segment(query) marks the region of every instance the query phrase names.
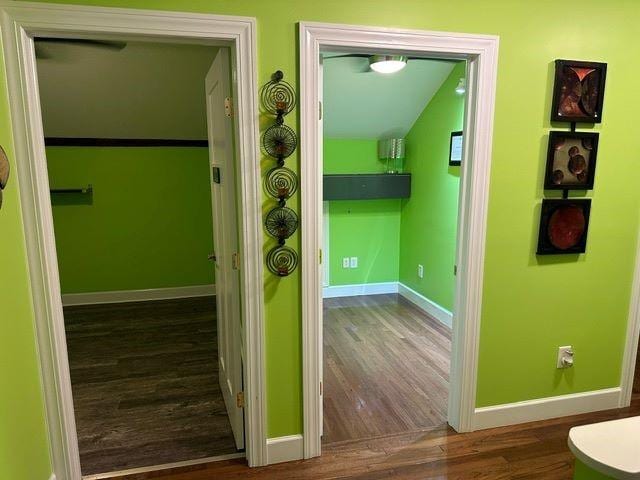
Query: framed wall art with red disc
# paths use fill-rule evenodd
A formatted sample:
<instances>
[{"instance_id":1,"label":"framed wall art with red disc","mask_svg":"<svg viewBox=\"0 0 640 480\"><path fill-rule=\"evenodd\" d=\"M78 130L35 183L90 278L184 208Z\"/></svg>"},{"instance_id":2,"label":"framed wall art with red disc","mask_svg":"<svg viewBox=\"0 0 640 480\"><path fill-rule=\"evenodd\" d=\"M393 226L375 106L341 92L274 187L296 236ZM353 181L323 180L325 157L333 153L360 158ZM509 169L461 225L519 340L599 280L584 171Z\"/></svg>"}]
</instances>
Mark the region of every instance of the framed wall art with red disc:
<instances>
[{"instance_id":1,"label":"framed wall art with red disc","mask_svg":"<svg viewBox=\"0 0 640 480\"><path fill-rule=\"evenodd\" d=\"M544 255L578 253L584 253L586 250L587 236L591 204L591 199L545 199L542 203L540 226L537 251L537 255Z\"/></svg>"}]
</instances>

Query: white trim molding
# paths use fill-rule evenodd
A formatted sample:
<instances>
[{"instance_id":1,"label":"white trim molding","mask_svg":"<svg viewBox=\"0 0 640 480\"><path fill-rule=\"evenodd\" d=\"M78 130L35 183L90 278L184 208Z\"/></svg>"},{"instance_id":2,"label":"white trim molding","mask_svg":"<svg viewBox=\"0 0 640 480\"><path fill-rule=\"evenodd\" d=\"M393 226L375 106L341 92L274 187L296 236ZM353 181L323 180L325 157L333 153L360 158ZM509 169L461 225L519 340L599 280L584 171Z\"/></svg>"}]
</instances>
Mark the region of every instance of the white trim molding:
<instances>
[{"instance_id":1,"label":"white trim molding","mask_svg":"<svg viewBox=\"0 0 640 480\"><path fill-rule=\"evenodd\" d=\"M398 293L403 297L415 305L420 309L446 326L452 329L453 319L453 313L407 286L402 283L398 283Z\"/></svg>"},{"instance_id":2,"label":"white trim molding","mask_svg":"<svg viewBox=\"0 0 640 480\"><path fill-rule=\"evenodd\" d=\"M303 458L303 436L299 434L295 435L271 438L267 439L267 460L269 465L277 463L299 460Z\"/></svg>"},{"instance_id":3,"label":"white trim molding","mask_svg":"<svg viewBox=\"0 0 640 480\"><path fill-rule=\"evenodd\" d=\"M482 298L486 228L497 72L499 38L495 36L304 22L299 24L300 58L300 112L301 236L303 387L304 410L303 421L305 459L321 454L322 409L321 394L322 366L322 274L318 259L322 243L322 144L319 105L322 87L320 53L324 51L422 55L426 57L467 60L467 95L458 223L457 271L456 284L457 297L454 310L450 400L449 405L449 423L458 431L472 430L476 392L478 344Z\"/></svg>"},{"instance_id":4,"label":"white trim molding","mask_svg":"<svg viewBox=\"0 0 640 480\"><path fill-rule=\"evenodd\" d=\"M234 73L235 134L238 175L237 196L240 207L241 283L242 313L246 335L243 347L245 353L244 374L247 460L250 466L264 465L266 461L266 412L264 360L262 198L259 146L257 95L256 22L254 18L138 9L95 7L0 0L0 17L10 103L13 138L30 275L37 340L53 468L58 480L81 480L81 474L66 346L59 277L56 254L33 40L35 36L87 38L111 38L156 41L177 41L230 47Z\"/></svg>"},{"instance_id":5,"label":"white trim molding","mask_svg":"<svg viewBox=\"0 0 640 480\"><path fill-rule=\"evenodd\" d=\"M360 284L344 285L323 287L323 298L330 298L347 297L363 295L370 295L385 294L398 293L398 282L381 282L379 283L372 283Z\"/></svg>"},{"instance_id":6,"label":"white trim molding","mask_svg":"<svg viewBox=\"0 0 640 480\"><path fill-rule=\"evenodd\" d=\"M618 408L621 390L617 388L605 389L538 399L488 407L476 408L473 429L477 430L549 419L585 413Z\"/></svg>"},{"instance_id":7,"label":"white trim molding","mask_svg":"<svg viewBox=\"0 0 640 480\"><path fill-rule=\"evenodd\" d=\"M190 460L157 465L144 467L140 467L105 473L95 474L83 476L82 480L105 480L112 479L117 477L138 475L150 472L154 472L204 464L214 462L230 460L245 457L245 453L239 452L240 453L235 453L210 457L206 457L194 460Z\"/></svg>"},{"instance_id":8,"label":"white trim molding","mask_svg":"<svg viewBox=\"0 0 640 480\"><path fill-rule=\"evenodd\" d=\"M640 234L636 250L636 255L634 275L631 290L631 294L627 326L625 347L622 366L621 377L621 391L619 407L626 407L630 405L632 395L634 380L636 373L636 368L640 337Z\"/></svg>"},{"instance_id":9,"label":"white trim molding","mask_svg":"<svg viewBox=\"0 0 640 480\"><path fill-rule=\"evenodd\" d=\"M178 287L148 289L113 291L108 291L62 294L62 306L70 306L134 302L175 299L196 297L213 296L216 292L214 283L209 285L201 285Z\"/></svg>"},{"instance_id":10,"label":"white trim molding","mask_svg":"<svg viewBox=\"0 0 640 480\"><path fill-rule=\"evenodd\" d=\"M56 476L53 472L49 478L49 480L56 480Z\"/></svg>"}]
</instances>

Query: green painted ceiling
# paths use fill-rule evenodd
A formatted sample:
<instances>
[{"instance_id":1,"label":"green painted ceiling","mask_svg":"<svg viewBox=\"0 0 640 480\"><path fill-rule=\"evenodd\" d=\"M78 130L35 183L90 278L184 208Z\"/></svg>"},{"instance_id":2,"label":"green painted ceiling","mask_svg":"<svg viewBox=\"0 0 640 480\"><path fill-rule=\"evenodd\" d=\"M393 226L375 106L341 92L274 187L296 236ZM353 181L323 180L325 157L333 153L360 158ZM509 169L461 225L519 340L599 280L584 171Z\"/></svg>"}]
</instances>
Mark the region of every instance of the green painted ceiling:
<instances>
[{"instance_id":1,"label":"green painted ceiling","mask_svg":"<svg viewBox=\"0 0 640 480\"><path fill-rule=\"evenodd\" d=\"M324 106L324 135L328 138L373 138L402 137L407 133L427 104L453 69L455 62L442 60L409 60L407 66L399 72L392 74L379 74L369 70L367 58L358 57L326 58L340 53L326 53L323 60Z\"/></svg>"}]
</instances>

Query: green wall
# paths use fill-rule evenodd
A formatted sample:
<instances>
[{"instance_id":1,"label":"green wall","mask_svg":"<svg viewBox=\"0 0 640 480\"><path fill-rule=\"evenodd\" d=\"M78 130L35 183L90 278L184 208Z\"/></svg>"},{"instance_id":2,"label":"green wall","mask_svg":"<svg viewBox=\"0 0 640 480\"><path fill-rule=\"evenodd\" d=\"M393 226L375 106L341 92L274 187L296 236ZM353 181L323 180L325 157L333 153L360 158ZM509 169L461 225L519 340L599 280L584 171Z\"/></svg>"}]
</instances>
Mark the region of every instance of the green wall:
<instances>
[{"instance_id":1,"label":"green wall","mask_svg":"<svg viewBox=\"0 0 640 480\"><path fill-rule=\"evenodd\" d=\"M453 269L455 259L460 167L448 166L450 132L463 129L464 97L455 93L455 88L460 78L465 76L465 63L461 62L454 69L438 91L427 105L406 136L407 152L405 171L412 173L412 196L406 200L391 199L387 200L329 201L329 286L399 281L450 311L453 307L455 284ZM380 173L384 171L384 163L377 159L377 139L324 139L324 173ZM355 270L342 268L342 258L358 256L358 266ZM423 265L425 274L421 280L417 274L417 264Z\"/></svg>"},{"instance_id":2,"label":"green wall","mask_svg":"<svg viewBox=\"0 0 640 480\"><path fill-rule=\"evenodd\" d=\"M377 200L329 201L329 285L333 286L398 281L399 256L400 200L396 199ZM385 165L377 158L377 139L324 139L323 168L325 174L354 173L382 173ZM358 268L346 269L341 266L343 257L358 257Z\"/></svg>"},{"instance_id":3,"label":"green wall","mask_svg":"<svg viewBox=\"0 0 640 480\"><path fill-rule=\"evenodd\" d=\"M406 136L406 150L405 171L412 173L412 187L411 198L402 201L400 240L400 263L399 278L401 282L449 311L453 310L455 287L455 278L453 271L455 261L460 167L448 165L451 132L462 130L464 117L464 96L456 93L455 88L460 78L465 76L465 62L460 62L452 71L450 75L428 104ZM418 277L418 264L424 267L423 279Z\"/></svg>"},{"instance_id":4,"label":"green wall","mask_svg":"<svg viewBox=\"0 0 640 480\"><path fill-rule=\"evenodd\" d=\"M325 138L323 144L323 174L378 173L384 173L385 167L384 163L378 159L377 144L377 139L339 139Z\"/></svg>"},{"instance_id":5,"label":"green wall","mask_svg":"<svg viewBox=\"0 0 640 480\"><path fill-rule=\"evenodd\" d=\"M55 194L52 198L58 260L63 293L76 293L175 287L214 284L214 269L207 256L213 249L211 202L208 149L199 147L46 147L51 188L60 188L93 185L93 196L74 194Z\"/></svg>"},{"instance_id":6,"label":"green wall","mask_svg":"<svg viewBox=\"0 0 640 480\"><path fill-rule=\"evenodd\" d=\"M255 16L258 22L258 82L263 85L275 69L282 69L295 87L297 78L298 24L301 20L500 35L500 46L480 336L477 402L478 407L612 387L619 385L638 228L640 170L636 166L640 153L633 106L640 105L640 90L629 87L629 81L640 74L638 63L630 60L640 55L637 31L640 15L636 0L584 0L567 21L566 15L553 15L559 6L556 1L516 2L505 0L458 0L397 0L377 3L374 9L366 0L328 0L323 2L196 0L75 0L70 3L119 7L150 8ZM534 256L542 191L553 74L553 61L558 57L609 62L603 120L596 128L601 136L592 210L587 254L540 258ZM11 439L11 457L0 463L0 478L39 480L48 455L42 437L43 426L29 302L23 233L14 175L5 196L5 205L0 213L0 250L3 261L3 287L0 291L4 327L10 331L0 337L2 407L0 415L12 417L1 423L1 437ZM279 280L265 272L265 301L268 435L274 437L298 433L302 431L300 269L292 276ZM557 372L554 364L558 345L573 344L577 361L570 371ZM0 142L11 146L4 74L0 96ZM264 173L274 162L265 157L262 162ZM296 110L286 120L296 127ZM299 233L288 243L299 248ZM295 157L286 162L297 169ZM297 197L289 203L298 210Z\"/></svg>"}]
</instances>

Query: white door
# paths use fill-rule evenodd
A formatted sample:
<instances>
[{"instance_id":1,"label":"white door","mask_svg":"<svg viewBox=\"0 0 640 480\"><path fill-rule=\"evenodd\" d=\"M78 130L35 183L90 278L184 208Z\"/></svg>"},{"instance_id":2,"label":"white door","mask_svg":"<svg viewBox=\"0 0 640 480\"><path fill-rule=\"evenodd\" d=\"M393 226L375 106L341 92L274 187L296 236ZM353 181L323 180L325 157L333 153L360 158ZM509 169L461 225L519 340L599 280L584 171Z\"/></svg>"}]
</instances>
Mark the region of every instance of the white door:
<instances>
[{"instance_id":1,"label":"white door","mask_svg":"<svg viewBox=\"0 0 640 480\"><path fill-rule=\"evenodd\" d=\"M244 448L244 413L242 396L242 340L239 287L238 238L235 193L234 148L229 50L221 47L206 77L206 96L212 202L215 252L212 256L215 268L219 369L219 380L237 448Z\"/></svg>"},{"instance_id":2,"label":"white door","mask_svg":"<svg viewBox=\"0 0 640 480\"><path fill-rule=\"evenodd\" d=\"M321 277L319 284L321 289L325 282L329 285L329 244L328 231L329 209L328 202L324 202L322 197L318 200L318 207L324 211L319 212L317 218L323 218L323 222L319 225L320 233L320 238L325 238L321 260L323 264L319 273ZM320 140L318 143L318 159L320 159L321 169L319 177L322 181L322 171L324 170L323 147L323 126L324 106L323 91L324 87L323 80L323 58L321 54L319 61L318 96L320 103L319 107L320 111L318 117L318 137ZM323 330L324 322L322 322L318 337L319 367L320 378L323 386L324 384L324 360L323 337ZM324 405L323 404L323 388L320 388L319 414L320 438L323 434ZM322 289L319 293L320 302L319 307L318 318L323 320L323 296ZM321 197L323 191L323 187L321 184L319 190ZM327 228L326 236L323 228ZM326 214L323 206L326 205Z\"/></svg>"}]
</instances>

